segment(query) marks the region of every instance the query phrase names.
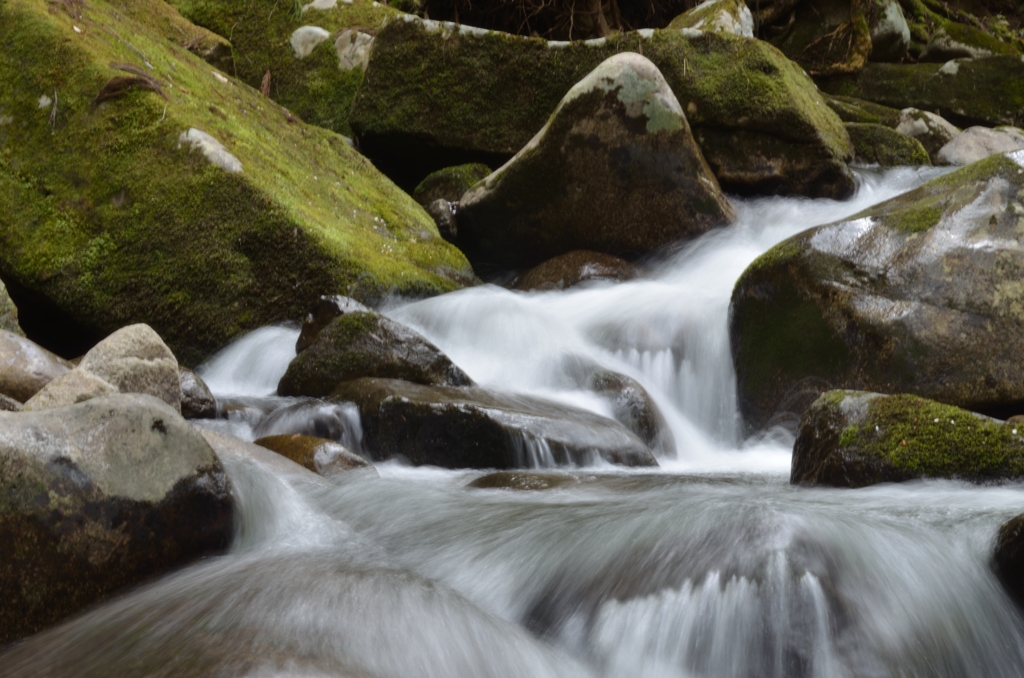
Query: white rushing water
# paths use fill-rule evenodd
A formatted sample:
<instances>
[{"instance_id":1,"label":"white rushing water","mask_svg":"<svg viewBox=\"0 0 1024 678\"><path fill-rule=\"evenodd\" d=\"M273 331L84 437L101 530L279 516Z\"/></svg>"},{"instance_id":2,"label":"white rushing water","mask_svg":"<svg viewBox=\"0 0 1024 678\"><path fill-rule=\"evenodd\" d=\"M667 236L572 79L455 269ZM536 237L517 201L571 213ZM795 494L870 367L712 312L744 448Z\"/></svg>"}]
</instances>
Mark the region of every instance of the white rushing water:
<instances>
[{"instance_id":1,"label":"white rushing water","mask_svg":"<svg viewBox=\"0 0 1024 678\"><path fill-rule=\"evenodd\" d=\"M240 507L239 535L231 550L124 596L0 654L0 676L257 676L701 678L1007 678L1024 676L1024 621L993 575L989 559L1000 522L1024 510L1024 489L931 481L848 490L798 488L787 484L791 439L785 432L742 440L727 333L728 303L733 284L745 267L772 244L816 224L836 220L913 187L935 171L905 169L864 174L858 195L848 202L772 199L741 201L738 224L706 236L657 263L645 280L526 295L490 285L386 309L389 316L418 328L482 385L559 400L606 414L606 404L576 387L567 372L575 361L592 361L637 378L656 400L673 429L679 451L657 471L601 467L576 469L555 489L527 492L468 488L482 473L378 464L377 473L321 478L253 459L225 459ZM265 327L226 349L200 371L231 411L216 427L247 437L288 429L301 411L286 399L267 399L294 353L295 329ZM357 447L356 414L344 405L316 405L331 434Z\"/></svg>"}]
</instances>

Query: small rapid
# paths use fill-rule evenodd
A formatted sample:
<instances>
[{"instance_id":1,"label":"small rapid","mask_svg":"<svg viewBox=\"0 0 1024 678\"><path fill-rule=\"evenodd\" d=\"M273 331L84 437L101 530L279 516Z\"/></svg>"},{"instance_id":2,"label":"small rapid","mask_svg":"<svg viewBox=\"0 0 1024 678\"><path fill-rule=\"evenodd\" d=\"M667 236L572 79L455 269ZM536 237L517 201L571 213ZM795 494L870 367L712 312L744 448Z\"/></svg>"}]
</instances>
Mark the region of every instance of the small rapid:
<instances>
[{"instance_id":1,"label":"small rapid","mask_svg":"<svg viewBox=\"0 0 1024 678\"><path fill-rule=\"evenodd\" d=\"M573 374L580 364L597 364L637 379L660 406L676 439L677 457L659 459L662 468L630 470L604 464L557 470L553 489L531 492L466 487L484 473L378 463L375 472L319 478L264 456L224 459L240 508L233 549L109 601L0 655L2 676L279 676L693 678L1018 678L1024 674L1024 620L993 574L990 561L997 526L1024 508L1024 488L1015 483L991 488L937 480L848 490L794 487L787 483L792 435L783 428L745 439L737 409L728 333L728 305L733 284L747 265L770 246L809 227L848 216L919 185L941 169L861 170L859 192L848 202L775 198L738 201L738 222L647 263L648 277L622 284L597 283L559 292L514 293L491 284L423 301L391 303L384 313L421 331L477 382L492 389L540 396L609 416L608 404L580 387ZM277 398L275 386L294 354L296 328L274 327L251 332L198 370L217 395L223 417L208 426L247 439L295 428L315 407L324 433L359 450L359 414L350 406ZM550 466L550 450L524 439L521 459L535 467Z\"/></svg>"}]
</instances>

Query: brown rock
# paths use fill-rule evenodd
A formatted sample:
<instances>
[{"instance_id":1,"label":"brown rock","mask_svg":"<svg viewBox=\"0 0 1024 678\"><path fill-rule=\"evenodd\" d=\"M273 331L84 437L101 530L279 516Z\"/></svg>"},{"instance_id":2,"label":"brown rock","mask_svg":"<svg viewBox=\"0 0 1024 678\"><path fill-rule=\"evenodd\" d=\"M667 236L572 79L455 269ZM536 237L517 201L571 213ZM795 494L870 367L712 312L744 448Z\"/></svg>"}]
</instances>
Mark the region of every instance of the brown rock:
<instances>
[{"instance_id":1,"label":"brown rock","mask_svg":"<svg viewBox=\"0 0 1024 678\"><path fill-rule=\"evenodd\" d=\"M0 330L0 393L22 402L27 401L53 379L69 371L72 366L68 362L25 338L4 330Z\"/></svg>"},{"instance_id":2,"label":"brown rock","mask_svg":"<svg viewBox=\"0 0 1024 678\"><path fill-rule=\"evenodd\" d=\"M622 281L634 279L640 274L640 270L636 265L614 256L586 250L577 250L553 258L529 270L518 277L513 285L514 290L544 290L565 289L589 280L609 280Z\"/></svg>"},{"instance_id":3,"label":"brown rock","mask_svg":"<svg viewBox=\"0 0 1024 678\"><path fill-rule=\"evenodd\" d=\"M328 476L340 472L371 466L366 460L336 442L322 438L295 434L296 435L276 435L256 439L255 444L269 449L322 476Z\"/></svg>"}]
</instances>

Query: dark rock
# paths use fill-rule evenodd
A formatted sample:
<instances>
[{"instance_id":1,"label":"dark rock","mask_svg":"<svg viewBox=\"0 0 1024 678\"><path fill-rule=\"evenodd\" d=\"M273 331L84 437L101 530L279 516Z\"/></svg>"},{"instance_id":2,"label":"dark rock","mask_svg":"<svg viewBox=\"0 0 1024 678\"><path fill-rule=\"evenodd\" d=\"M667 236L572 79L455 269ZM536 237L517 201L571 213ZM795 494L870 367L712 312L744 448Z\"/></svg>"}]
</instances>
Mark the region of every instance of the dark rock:
<instances>
[{"instance_id":1,"label":"dark rock","mask_svg":"<svg viewBox=\"0 0 1024 678\"><path fill-rule=\"evenodd\" d=\"M806 0L797 4L785 19L788 27L770 41L787 56L798 63L813 76L855 72L864 67L873 50L868 10L871 3L863 2L852 3L848 0Z\"/></svg>"},{"instance_id":2,"label":"dark rock","mask_svg":"<svg viewBox=\"0 0 1024 678\"><path fill-rule=\"evenodd\" d=\"M336 318L347 313L359 313L372 312L369 308L354 299L338 295L330 296L326 295L320 297L317 303L304 319L296 345L296 352L300 353L313 344L322 330Z\"/></svg>"},{"instance_id":3,"label":"dark rock","mask_svg":"<svg viewBox=\"0 0 1024 678\"><path fill-rule=\"evenodd\" d=\"M1014 56L995 56L977 59L959 59L942 64L891 64L871 63L858 73L819 80L820 89L830 94L856 97L902 110L911 107L933 112L959 126L982 125L992 127L1003 125L1024 126L1024 60Z\"/></svg>"},{"instance_id":4,"label":"dark rock","mask_svg":"<svg viewBox=\"0 0 1024 678\"><path fill-rule=\"evenodd\" d=\"M277 409L259 418L253 429L254 438L297 435L332 440L340 443L349 449L361 451L362 431L358 409L354 405L331 403L315 399L307 399Z\"/></svg>"},{"instance_id":5,"label":"dark rock","mask_svg":"<svg viewBox=\"0 0 1024 678\"><path fill-rule=\"evenodd\" d=\"M425 208L437 200L442 199L450 203L458 203L463 195L475 184L491 174L491 169L486 165L478 163L472 163L442 169L432 173L419 183L412 194L413 198Z\"/></svg>"},{"instance_id":6,"label":"dark rock","mask_svg":"<svg viewBox=\"0 0 1024 678\"><path fill-rule=\"evenodd\" d=\"M319 397L327 395L341 382L362 377L375 377L405 380L423 384L462 386L471 384L472 380L455 365L436 347L412 329L373 312L349 312L334 319L319 335L314 343L292 360L278 387L278 395Z\"/></svg>"},{"instance_id":7,"label":"dark rock","mask_svg":"<svg viewBox=\"0 0 1024 678\"><path fill-rule=\"evenodd\" d=\"M5 330L0 329L0 394L6 395L21 402L27 401L51 381L57 377L68 372L73 367L69 362L49 352L28 339Z\"/></svg>"},{"instance_id":8,"label":"dark rock","mask_svg":"<svg viewBox=\"0 0 1024 678\"><path fill-rule=\"evenodd\" d=\"M895 129L900 122L900 110L877 104L854 97L823 95L825 102L838 116L845 123L857 123L880 124Z\"/></svg>"},{"instance_id":9,"label":"dark rock","mask_svg":"<svg viewBox=\"0 0 1024 678\"><path fill-rule=\"evenodd\" d=\"M929 154L918 140L883 125L859 123L847 123L846 127L854 146L857 160L864 163L877 164L882 167L931 165Z\"/></svg>"},{"instance_id":10,"label":"dark rock","mask_svg":"<svg viewBox=\"0 0 1024 678\"><path fill-rule=\"evenodd\" d=\"M593 391L609 400L613 407L614 418L639 437L656 454L671 457L675 457L676 449L674 437L660 410L654 402L649 393L634 379L620 373L606 370L599 370L594 372L589 381L589 386Z\"/></svg>"},{"instance_id":11,"label":"dark rock","mask_svg":"<svg viewBox=\"0 0 1024 678\"><path fill-rule=\"evenodd\" d=\"M179 365L179 376L181 392L181 399L180 403L182 415L187 419L209 419L217 417L217 406L215 398L205 382L193 371Z\"/></svg>"},{"instance_id":12,"label":"dark rock","mask_svg":"<svg viewBox=\"0 0 1024 678\"><path fill-rule=\"evenodd\" d=\"M478 269L480 264L513 267L530 266L573 250L585 249L634 258L671 243L696 236L733 220L734 212L696 146L682 109L661 73L649 60L637 54L625 53L609 58L573 87L561 101L545 127L507 164L463 195L459 208L459 245Z\"/></svg>"},{"instance_id":13,"label":"dark rock","mask_svg":"<svg viewBox=\"0 0 1024 678\"><path fill-rule=\"evenodd\" d=\"M498 393L479 388L458 388L420 385L392 379L360 379L343 383L332 393L332 401L354 402L361 414L364 449L375 461L401 455L416 465L428 464L448 468L517 468L550 464L589 464L598 458L629 466L657 466L657 461L643 442L617 422L582 410L535 398Z\"/></svg>"},{"instance_id":14,"label":"dark rock","mask_svg":"<svg viewBox=\"0 0 1024 678\"><path fill-rule=\"evenodd\" d=\"M1024 424L1024 415L1014 415L1005 420L1009 424L1015 424L1019 425Z\"/></svg>"},{"instance_id":15,"label":"dark rock","mask_svg":"<svg viewBox=\"0 0 1024 678\"><path fill-rule=\"evenodd\" d=\"M390 22L378 32L370 64L351 110L351 121L363 151L396 182L410 189L433 170L465 162L481 162L498 167L524 146L543 127L563 96L604 60L620 52L640 52L660 69L681 105L704 156L723 188L729 192L844 197L853 192L854 180L846 164L852 153L846 133L804 72L765 42L730 35L688 31L625 32L597 42L560 44L409 18Z\"/></svg>"},{"instance_id":16,"label":"dark rock","mask_svg":"<svg viewBox=\"0 0 1024 678\"><path fill-rule=\"evenodd\" d=\"M953 478L979 483L1024 477L1024 432L1002 422L958 408L911 395L886 395L855 391L829 391L817 399L803 416L793 452L791 482L797 484L861 487L882 482L900 482L920 478Z\"/></svg>"},{"instance_id":17,"label":"dark rock","mask_svg":"<svg viewBox=\"0 0 1024 678\"><path fill-rule=\"evenodd\" d=\"M6 395L0 394L0 411L11 412L15 412L20 411L23 404Z\"/></svg>"},{"instance_id":18,"label":"dark rock","mask_svg":"<svg viewBox=\"0 0 1024 678\"><path fill-rule=\"evenodd\" d=\"M425 208L428 214L433 218L441 237L450 242L456 242L458 233L457 222L457 204L448 201L444 199L439 198L428 204Z\"/></svg>"},{"instance_id":19,"label":"dark rock","mask_svg":"<svg viewBox=\"0 0 1024 678\"><path fill-rule=\"evenodd\" d=\"M608 280L621 281L632 280L640 275L640 269L632 263L611 255L585 250L577 250L553 258L527 271L515 279L512 288L520 290L557 290L569 288L583 282L595 280Z\"/></svg>"},{"instance_id":20,"label":"dark rock","mask_svg":"<svg viewBox=\"0 0 1024 678\"><path fill-rule=\"evenodd\" d=\"M1024 515L1018 515L1002 525L998 533L994 554L993 562L996 573L1003 585L1011 595L1020 605L1024 605Z\"/></svg>"},{"instance_id":21,"label":"dark rock","mask_svg":"<svg viewBox=\"0 0 1024 678\"><path fill-rule=\"evenodd\" d=\"M10 297L2 280L0 280L0 330L6 331L24 337L24 333L18 322L18 311L16 306Z\"/></svg>"},{"instance_id":22,"label":"dark rock","mask_svg":"<svg viewBox=\"0 0 1024 678\"><path fill-rule=\"evenodd\" d=\"M0 543L6 544L0 574L0 643L9 642L36 632L122 589L228 547L234 532L234 508L227 478L216 455L198 432L162 401L147 395L115 395L60 409L31 413L0 413L0 468Z\"/></svg>"},{"instance_id":23,"label":"dark rock","mask_svg":"<svg viewBox=\"0 0 1024 678\"><path fill-rule=\"evenodd\" d=\"M295 434L291 435L277 435L255 439L255 444L266 448L322 476L327 476L349 470L370 467L369 463L364 459L333 440L316 437Z\"/></svg>"},{"instance_id":24,"label":"dark rock","mask_svg":"<svg viewBox=\"0 0 1024 678\"><path fill-rule=\"evenodd\" d=\"M478 489L503 489L525 491L533 491L551 489L577 484L579 480L574 476L569 474L563 474L511 471L500 471L482 476L469 483L467 487Z\"/></svg>"},{"instance_id":25,"label":"dark rock","mask_svg":"<svg viewBox=\"0 0 1024 678\"><path fill-rule=\"evenodd\" d=\"M973 411L1000 416L1024 409L1024 368L1018 347L1024 344L1024 233L1020 230L1021 193L1024 189L1024 153L1008 155L998 155L933 180L916 189L842 221L810 229L777 245L753 262L738 280L732 295L730 330L740 409L748 425L759 429L786 408L801 413L802 407L785 405L788 397L806 388L811 399L832 387L887 393L911 393Z\"/></svg>"}]
</instances>

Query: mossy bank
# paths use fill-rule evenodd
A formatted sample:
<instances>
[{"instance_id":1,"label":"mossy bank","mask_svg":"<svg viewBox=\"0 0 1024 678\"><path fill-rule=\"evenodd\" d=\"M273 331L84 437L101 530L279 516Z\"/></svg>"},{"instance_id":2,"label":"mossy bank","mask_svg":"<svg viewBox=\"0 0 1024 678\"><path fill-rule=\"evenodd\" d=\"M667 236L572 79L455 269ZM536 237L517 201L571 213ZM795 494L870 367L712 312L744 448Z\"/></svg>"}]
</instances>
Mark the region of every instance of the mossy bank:
<instances>
[{"instance_id":1,"label":"mossy bank","mask_svg":"<svg viewBox=\"0 0 1024 678\"><path fill-rule=\"evenodd\" d=\"M6 84L0 91L0 271L21 311L22 327L45 343L74 326L76 335L101 337L126 324L143 321L155 328L185 365L197 362L244 330L286 319L298 319L320 294L341 292L371 302L390 293L427 295L455 289L473 277L463 256L441 239L427 214L334 133L300 123L259 93L220 73L144 21L165 6L158 0L143 0L154 12L137 11L135 21L107 3L49 5L41 0L0 0L0 80ZM62 320L55 332L41 337L56 317Z\"/></svg>"}]
</instances>

